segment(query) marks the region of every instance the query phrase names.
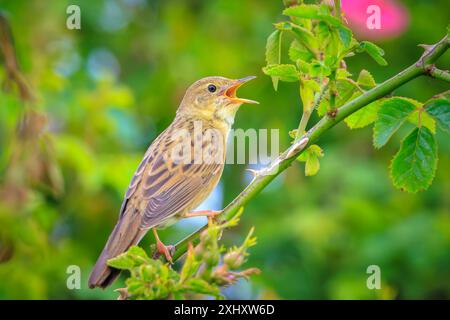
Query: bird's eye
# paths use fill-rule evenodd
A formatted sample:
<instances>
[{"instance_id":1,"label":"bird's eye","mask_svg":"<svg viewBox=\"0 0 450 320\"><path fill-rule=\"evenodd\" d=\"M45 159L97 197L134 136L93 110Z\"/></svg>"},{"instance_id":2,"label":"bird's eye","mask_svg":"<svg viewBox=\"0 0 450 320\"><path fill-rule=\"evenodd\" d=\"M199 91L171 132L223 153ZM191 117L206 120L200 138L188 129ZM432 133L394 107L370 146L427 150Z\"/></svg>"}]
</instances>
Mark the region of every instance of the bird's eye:
<instances>
[{"instance_id":1,"label":"bird's eye","mask_svg":"<svg viewBox=\"0 0 450 320\"><path fill-rule=\"evenodd\" d=\"M214 93L217 89L217 87L215 85L211 84L207 86L207 88L209 92Z\"/></svg>"}]
</instances>

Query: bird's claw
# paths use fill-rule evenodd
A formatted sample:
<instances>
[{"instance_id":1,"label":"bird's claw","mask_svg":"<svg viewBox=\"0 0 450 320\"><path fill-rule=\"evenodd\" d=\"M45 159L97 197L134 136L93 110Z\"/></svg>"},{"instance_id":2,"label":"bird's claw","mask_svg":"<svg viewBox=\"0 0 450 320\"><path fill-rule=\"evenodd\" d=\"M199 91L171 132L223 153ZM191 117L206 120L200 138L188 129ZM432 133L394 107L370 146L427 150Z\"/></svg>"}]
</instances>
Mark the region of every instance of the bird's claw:
<instances>
[{"instance_id":1,"label":"bird's claw","mask_svg":"<svg viewBox=\"0 0 450 320\"><path fill-rule=\"evenodd\" d=\"M156 249L153 255L154 260L155 259L157 259L162 255L164 255L165 259L171 264L173 264L173 262L172 257L175 252L175 246L171 245L165 246L162 242L158 241L156 244Z\"/></svg>"}]
</instances>

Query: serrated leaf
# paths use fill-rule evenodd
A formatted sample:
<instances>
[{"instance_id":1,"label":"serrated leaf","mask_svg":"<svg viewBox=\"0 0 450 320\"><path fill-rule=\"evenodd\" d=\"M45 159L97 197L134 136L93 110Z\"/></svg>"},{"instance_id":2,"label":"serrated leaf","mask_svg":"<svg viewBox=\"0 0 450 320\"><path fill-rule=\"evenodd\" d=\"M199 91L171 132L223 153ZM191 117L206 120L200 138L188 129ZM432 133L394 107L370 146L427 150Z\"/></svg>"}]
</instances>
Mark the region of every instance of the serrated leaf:
<instances>
[{"instance_id":1,"label":"serrated leaf","mask_svg":"<svg viewBox=\"0 0 450 320\"><path fill-rule=\"evenodd\" d=\"M143 249L137 246L132 246L127 252L123 253L118 256L107 261L108 266L115 267L113 268L124 270L129 270L136 266L140 265L144 262L150 260L146 253Z\"/></svg>"},{"instance_id":2,"label":"serrated leaf","mask_svg":"<svg viewBox=\"0 0 450 320\"><path fill-rule=\"evenodd\" d=\"M323 98L319 104L319 106L317 108L317 114L321 117L325 115L330 106L330 104L328 98Z\"/></svg>"},{"instance_id":3,"label":"serrated leaf","mask_svg":"<svg viewBox=\"0 0 450 320\"><path fill-rule=\"evenodd\" d=\"M274 26L279 30L292 32L298 41L304 45L307 45L311 47L316 47L317 43L316 39L313 33L309 30L305 28L295 24L291 22L281 22L279 23L275 23Z\"/></svg>"},{"instance_id":4,"label":"serrated leaf","mask_svg":"<svg viewBox=\"0 0 450 320\"><path fill-rule=\"evenodd\" d=\"M264 73L270 76L274 76L278 77L281 81L292 82L298 81L299 77L299 75L297 69L294 65L290 64L272 64L274 65L269 65L265 67L262 69Z\"/></svg>"},{"instance_id":5,"label":"serrated leaf","mask_svg":"<svg viewBox=\"0 0 450 320\"><path fill-rule=\"evenodd\" d=\"M311 63L310 68L310 76L313 77L325 77L330 75L331 73L331 69L327 66L322 63L324 62L315 61Z\"/></svg>"},{"instance_id":6,"label":"serrated leaf","mask_svg":"<svg viewBox=\"0 0 450 320\"><path fill-rule=\"evenodd\" d=\"M288 53L289 57L293 62L297 62L299 60L307 62L311 61L314 57L312 53L304 47L301 43L296 40L292 40Z\"/></svg>"},{"instance_id":7,"label":"serrated leaf","mask_svg":"<svg viewBox=\"0 0 450 320\"><path fill-rule=\"evenodd\" d=\"M300 5L294 6L284 9L283 11L283 15L290 16L294 16L299 18L314 19L318 19L319 17L319 6L317 5L313 5L304 4Z\"/></svg>"},{"instance_id":8,"label":"serrated leaf","mask_svg":"<svg viewBox=\"0 0 450 320\"><path fill-rule=\"evenodd\" d=\"M267 65L278 64L280 64L281 60L281 47L282 31L278 30L276 30L267 38L266 49L266 61ZM275 91L277 90L279 77L272 77L272 80Z\"/></svg>"},{"instance_id":9,"label":"serrated leaf","mask_svg":"<svg viewBox=\"0 0 450 320\"><path fill-rule=\"evenodd\" d=\"M326 65L330 66L330 68L334 69L337 67L338 57L341 51L341 41L338 34L335 29L330 34L329 40L325 48L325 60L324 60Z\"/></svg>"},{"instance_id":10,"label":"serrated leaf","mask_svg":"<svg viewBox=\"0 0 450 320\"><path fill-rule=\"evenodd\" d=\"M331 15L326 5L322 5L322 6L310 4L300 4L302 5L293 6L286 9L283 12L284 15L291 16L304 19L315 19L322 20L333 26L341 26L342 24L341 20Z\"/></svg>"},{"instance_id":11,"label":"serrated leaf","mask_svg":"<svg viewBox=\"0 0 450 320\"><path fill-rule=\"evenodd\" d=\"M337 81L336 82L336 87L338 94L337 98L336 99L336 106L339 107L346 103L354 94L356 92L360 91L357 84L352 80L350 79L342 79Z\"/></svg>"},{"instance_id":12,"label":"serrated leaf","mask_svg":"<svg viewBox=\"0 0 450 320\"><path fill-rule=\"evenodd\" d=\"M352 31L348 28L344 26L339 26L337 30L338 30L338 34L341 41L345 48L349 48L351 44L352 36L353 36Z\"/></svg>"},{"instance_id":13,"label":"serrated leaf","mask_svg":"<svg viewBox=\"0 0 450 320\"><path fill-rule=\"evenodd\" d=\"M364 51L368 53L377 63L383 66L387 65L387 61L383 58L384 54L384 53L383 49L382 49L373 43L368 41L362 41L360 44L359 49L360 51Z\"/></svg>"},{"instance_id":14,"label":"serrated leaf","mask_svg":"<svg viewBox=\"0 0 450 320\"><path fill-rule=\"evenodd\" d=\"M365 88L365 89L369 89L375 87L376 85L376 83L373 77L367 70L363 69L360 73L357 80L358 85L359 85Z\"/></svg>"},{"instance_id":15,"label":"serrated leaf","mask_svg":"<svg viewBox=\"0 0 450 320\"><path fill-rule=\"evenodd\" d=\"M266 61L268 65L273 64L278 64L280 63L280 59L281 53L280 42L282 33L283 32L279 30L275 30L267 39L266 48Z\"/></svg>"},{"instance_id":16,"label":"serrated leaf","mask_svg":"<svg viewBox=\"0 0 450 320\"><path fill-rule=\"evenodd\" d=\"M326 23L322 21L319 21L314 27L314 33L316 36L321 46L322 50L327 46L329 39L331 35L331 30L330 26Z\"/></svg>"},{"instance_id":17,"label":"serrated leaf","mask_svg":"<svg viewBox=\"0 0 450 320\"><path fill-rule=\"evenodd\" d=\"M212 285L210 284L206 281L202 279L198 278L192 278L187 281L186 280L185 286L187 287L194 292L203 294L212 295L216 297L221 297L220 290L218 286Z\"/></svg>"},{"instance_id":18,"label":"serrated leaf","mask_svg":"<svg viewBox=\"0 0 450 320\"><path fill-rule=\"evenodd\" d=\"M420 125L427 127L434 135L436 132L436 123L434 119L429 115L425 112L418 112L421 110L416 110L408 117L408 121L416 126L419 126L419 113L420 115Z\"/></svg>"},{"instance_id":19,"label":"serrated leaf","mask_svg":"<svg viewBox=\"0 0 450 320\"><path fill-rule=\"evenodd\" d=\"M450 93L446 93L443 95L441 95L428 101L424 104L424 108L426 111L426 113L433 117L437 122L440 128L446 132L450 132L450 98L449 100Z\"/></svg>"},{"instance_id":20,"label":"serrated leaf","mask_svg":"<svg viewBox=\"0 0 450 320\"><path fill-rule=\"evenodd\" d=\"M344 120L350 129L355 129L362 128L376 121L378 112L382 103L382 100L377 100L364 107L356 112L349 116ZM351 101L352 100L357 97L352 97Z\"/></svg>"},{"instance_id":21,"label":"serrated leaf","mask_svg":"<svg viewBox=\"0 0 450 320\"><path fill-rule=\"evenodd\" d=\"M336 70L336 79L339 80L346 79L352 76L352 74L346 69L344 69L340 68Z\"/></svg>"},{"instance_id":22,"label":"serrated leaf","mask_svg":"<svg viewBox=\"0 0 450 320\"><path fill-rule=\"evenodd\" d=\"M135 265L135 263L133 259L125 253L124 253L114 258L110 259L109 259L107 263L108 265L117 269L126 270L132 269Z\"/></svg>"},{"instance_id":23,"label":"serrated leaf","mask_svg":"<svg viewBox=\"0 0 450 320\"><path fill-rule=\"evenodd\" d=\"M391 137L400 127L406 120L415 109L416 111L416 106L412 102L400 97L395 97L383 101L383 102L378 113L378 116L374 128L374 145L376 148L380 148L386 144Z\"/></svg>"},{"instance_id":24,"label":"serrated leaf","mask_svg":"<svg viewBox=\"0 0 450 320\"><path fill-rule=\"evenodd\" d=\"M437 146L433 133L427 128L423 126L413 130L403 141L399 151L394 157L391 164L391 177L395 187L413 193L427 189L433 180L437 164Z\"/></svg>"},{"instance_id":25,"label":"serrated leaf","mask_svg":"<svg viewBox=\"0 0 450 320\"><path fill-rule=\"evenodd\" d=\"M316 47L317 43L315 38L311 31L305 28L295 25L294 25L292 29L293 34L294 34L299 41L305 45L307 45L311 48Z\"/></svg>"},{"instance_id":26,"label":"serrated leaf","mask_svg":"<svg viewBox=\"0 0 450 320\"><path fill-rule=\"evenodd\" d=\"M319 158L324 156L323 151L318 145L311 145L308 149L303 152L297 159L298 161L305 162L305 175L308 176L312 176L316 175L320 168L320 165Z\"/></svg>"},{"instance_id":27,"label":"serrated leaf","mask_svg":"<svg viewBox=\"0 0 450 320\"><path fill-rule=\"evenodd\" d=\"M301 73L305 74L309 74L310 70L310 64L300 59L296 61L296 63L297 67Z\"/></svg>"},{"instance_id":28,"label":"serrated leaf","mask_svg":"<svg viewBox=\"0 0 450 320\"><path fill-rule=\"evenodd\" d=\"M303 80L304 85L308 87L314 92L319 92L321 90L320 86L315 80L309 79L307 80Z\"/></svg>"}]
</instances>

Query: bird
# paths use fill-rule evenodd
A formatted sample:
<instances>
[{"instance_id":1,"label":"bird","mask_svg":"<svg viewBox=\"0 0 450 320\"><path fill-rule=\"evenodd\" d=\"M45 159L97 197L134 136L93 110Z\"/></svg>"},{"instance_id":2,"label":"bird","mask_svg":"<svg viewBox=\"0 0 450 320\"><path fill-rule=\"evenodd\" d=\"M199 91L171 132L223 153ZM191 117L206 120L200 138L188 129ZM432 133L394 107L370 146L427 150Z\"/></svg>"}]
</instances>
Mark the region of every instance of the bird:
<instances>
[{"instance_id":1,"label":"bird","mask_svg":"<svg viewBox=\"0 0 450 320\"><path fill-rule=\"evenodd\" d=\"M107 265L107 261L125 252L132 246L138 244L148 231L152 229L156 242L156 252L164 255L167 261L171 263L171 246L166 246L159 238L157 230L167 227L181 219L197 216L215 217L222 212L213 210L192 211L204 201L220 180L224 167L226 152L226 143L238 109L244 103L257 104L257 101L236 97L236 91L242 85L256 77L250 76L239 79L230 79L218 76L209 76L196 81L187 89L177 110L173 121L150 145L131 179L129 186L125 194L117 222L92 270L88 282L90 288L106 288L116 279L121 271Z\"/></svg>"}]
</instances>

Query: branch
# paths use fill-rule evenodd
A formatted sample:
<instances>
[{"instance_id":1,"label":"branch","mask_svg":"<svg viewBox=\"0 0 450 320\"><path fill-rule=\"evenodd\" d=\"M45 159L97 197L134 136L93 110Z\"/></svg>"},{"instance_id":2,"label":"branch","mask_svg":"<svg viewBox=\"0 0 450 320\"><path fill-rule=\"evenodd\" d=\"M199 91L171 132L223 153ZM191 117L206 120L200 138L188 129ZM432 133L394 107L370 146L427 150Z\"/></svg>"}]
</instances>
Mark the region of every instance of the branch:
<instances>
[{"instance_id":1,"label":"branch","mask_svg":"<svg viewBox=\"0 0 450 320\"><path fill-rule=\"evenodd\" d=\"M311 129L285 151L268 167L257 173L252 181L223 211L221 218L224 220L229 220L237 214L240 208L245 206L254 197L278 176L282 172L287 169L296 158L310 145L319 139L323 134L350 115L374 101L383 97L397 88L421 75L428 74L432 65L448 48L450 44L449 37L445 36L442 40L427 49L418 62L405 69L396 75L351 101L345 104L333 113L326 115ZM187 250L189 243L197 244L200 233L207 228L207 224L179 242L175 246L176 250L173 256L174 261L180 258Z\"/></svg>"},{"instance_id":2,"label":"branch","mask_svg":"<svg viewBox=\"0 0 450 320\"><path fill-rule=\"evenodd\" d=\"M442 80L448 82L450 82L450 73L447 71L436 68L434 65L431 65L431 69L429 70L428 75L434 78Z\"/></svg>"}]
</instances>

